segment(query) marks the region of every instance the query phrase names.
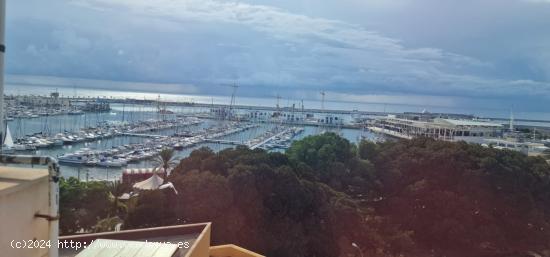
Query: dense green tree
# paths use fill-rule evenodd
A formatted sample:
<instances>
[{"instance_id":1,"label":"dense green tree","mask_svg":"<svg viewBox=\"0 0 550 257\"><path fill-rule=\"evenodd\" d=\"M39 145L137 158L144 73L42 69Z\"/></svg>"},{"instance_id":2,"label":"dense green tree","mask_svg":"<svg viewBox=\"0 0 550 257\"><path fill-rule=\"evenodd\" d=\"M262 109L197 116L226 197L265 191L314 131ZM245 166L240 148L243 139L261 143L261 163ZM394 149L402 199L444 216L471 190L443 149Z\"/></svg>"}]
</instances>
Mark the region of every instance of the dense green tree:
<instances>
[{"instance_id":1,"label":"dense green tree","mask_svg":"<svg viewBox=\"0 0 550 257\"><path fill-rule=\"evenodd\" d=\"M359 143L358 148L358 153L360 158L363 159L367 160L371 160L371 161L376 159L381 149L379 148L381 148L380 144L373 142L365 140L364 140Z\"/></svg>"},{"instance_id":2,"label":"dense green tree","mask_svg":"<svg viewBox=\"0 0 550 257\"><path fill-rule=\"evenodd\" d=\"M168 201L167 193L168 194L172 193L162 190L153 190L149 191L140 191L137 199L137 203L131 208L128 209L128 214L124 224L124 228L135 228L154 227L166 225L174 223L174 219L171 210L174 207Z\"/></svg>"},{"instance_id":3,"label":"dense green tree","mask_svg":"<svg viewBox=\"0 0 550 257\"><path fill-rule=\"evenodd\" d=\"M62 217L60 224L60 229L62 234L74 233L81 230L87 231L92 230L98 221L110 215L111 205L107 183L95 181L86 183L82 182L72 176L71 178L60 180L60 214Z\"/></svg>"},{"instance_id":4,"label":"dense green tree","mask_svg":"<svg viewBox=\"0 0 550 257\"><path fill-rule=\"evenodd\" d=\"M316 136L308 136L301 140L294 142L287 152L289 159L297 163L303 162L314 169L319 171L321 177L325 176L324 173L330 165L336 162L345 163L354 157L355 147L347 140L334 133L326 133Z\"/></svg>"},{"instance_id":5,"label":"dense green tree","mask_svg":"<svg viewBox=\"0 0 550 257\"><path fill-rule=\"evenodd\" d=\"M542 159L528 157L516 152L491 149L465 143L453 143L424 139L415 139L394 144L381 152L376 164L383 185L382 194L385 198L380 205L379 212L395 223L402 224L402 229L414 231L413 239L421 247L434 250L448 256L479 256L532 251L540 253L549 248L550 229L548 221L549 217L544 214L550 201L549 167Z\"/></svg>"},{"instance_id":6,"label":"dense green tree","mask_svg":"<svg viewBox=\"0 0 550 257\"><path fill-rule=\"evenodd\" d=\"M359 246L366 256L503 256L550 256L550 167L544 159L531 157L515 152L498 150L462 142L452 143L423 138L382 143L360 142L357 147L332 132L296 141L286 153L270 153L260 149L252 150L242 146L215 153L207 148L198 149L180 162L170 178L180 194L176 195L171 191L144 191L126 203L128 215L120 215L121 211L109 199L120 192L108 184L97 182L86 183L71 179L61 181L62 231L73 233L81 229L101 231L110 229L116 221L115 215L124 216L124 228L132 228L207 221L213 222L212 240L214 244L234 243L269 256L357 256L357 250L352 244Z\"/></svg>"}]
</instances>

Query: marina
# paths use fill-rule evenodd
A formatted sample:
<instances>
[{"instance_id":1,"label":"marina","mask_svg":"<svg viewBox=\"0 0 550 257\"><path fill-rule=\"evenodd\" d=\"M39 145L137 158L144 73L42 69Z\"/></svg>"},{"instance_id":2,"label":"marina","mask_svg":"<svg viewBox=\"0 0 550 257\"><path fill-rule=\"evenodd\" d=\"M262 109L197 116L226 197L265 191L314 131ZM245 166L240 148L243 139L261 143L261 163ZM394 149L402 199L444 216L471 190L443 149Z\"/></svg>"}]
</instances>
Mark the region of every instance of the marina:
<instances>
[{"instance_id":1,"label":"marina","mask_svg":"<svg viewBox=\"0 0 550 257\"><path fill-rule=\"evenodd\" d=\"M399 138L410 139L421 135L441 140L454 141L462 140L494 147L521 149L517 145L526 142L530 145L531 155L535 149L541 153L549 143L520 140L516 143L504 143L506 126L503 121L476 117L472 115L431 113L404 113L398 114L364 111L343 111L324 109L324 102L320 103L321 108L305 108L303 101L289 106L265 106L237 105L232 97L228 104L211 104L181 101L164 100L159 97L149 100L91 97L63 97L55 92L44 96L7 96L8 116L8 134L3 152L57 157L64 170L64 176L71 176L91 180L111 180L121 178L123 169L147 169L155 166L154 157L164 148L174 149L178 159L186 157L190 152L201 147L208 147L217 152L229 147L241 146L272 151L284 151L294 141L304 137L330 131L338 134L353 142L361 140L383 141L388 138ZM520 120L515 120L517 128L525 129ZM543 123L539 123L543 128L536 130L546 134Z\"/></svg>"},{"instance_id":2,"label":"marina","mask_svg":"<svg viewBox=\"0 0 550 257\"><path fill-rule=\"evenodd\" d=\"M110 149L100 149L94 150L87 148L81 149L77 152L64 154L58 157L59 162L63 164L69 164L106 167L122 167L131 162L137 162L155 157L163 148L170 148L180 150L202 143L207 138L216 138L226 136L247 130L256 126L251 124L240 124L233 126L224 126L208 129L204 132L191 137L165 136L155 136L142 143L127 144L115 147L114 146Z\"/></svg>"}]
</instances>

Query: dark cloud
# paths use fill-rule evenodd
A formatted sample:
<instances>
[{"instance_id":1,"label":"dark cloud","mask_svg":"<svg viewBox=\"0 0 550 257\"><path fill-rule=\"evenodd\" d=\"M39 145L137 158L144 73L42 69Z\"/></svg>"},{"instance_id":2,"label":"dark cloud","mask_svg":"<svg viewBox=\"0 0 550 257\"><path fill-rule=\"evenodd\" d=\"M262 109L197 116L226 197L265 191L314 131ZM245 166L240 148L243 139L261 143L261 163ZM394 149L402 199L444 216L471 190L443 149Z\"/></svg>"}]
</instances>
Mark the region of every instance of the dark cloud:
<instances>
[{"instance_id":1,"label":"dark cloud","mask_svg":"<svg viewBox=\"0 0 550 257\"><path fill-rule=\"evenodd\" d=\"M209 0L167 1L122 0L118 1L98 0L52 1L22 0L9 2L7 26L8 49L6 67L7 73L85 78L107 80L194 85L197 93L219 93L219 84L237 81L247 88L242 94L271 96L279 92L307 97L320 90L334 92L333 96L354 95L366 100L368 95L412 95L490 99L493 104L501 99L504 106L512 99L529 99L525 106L540 108L539 102L550 99L550 35L546 32L550 24L550 4L527 0L447 1L425 0L370 1L348 0L315 2L308 0L275 2L276 7L265 1L236 2ZM461 101L448 101L450 106ZM395 98L404 101L408 98Z\"/></svg>"}]
</instances>

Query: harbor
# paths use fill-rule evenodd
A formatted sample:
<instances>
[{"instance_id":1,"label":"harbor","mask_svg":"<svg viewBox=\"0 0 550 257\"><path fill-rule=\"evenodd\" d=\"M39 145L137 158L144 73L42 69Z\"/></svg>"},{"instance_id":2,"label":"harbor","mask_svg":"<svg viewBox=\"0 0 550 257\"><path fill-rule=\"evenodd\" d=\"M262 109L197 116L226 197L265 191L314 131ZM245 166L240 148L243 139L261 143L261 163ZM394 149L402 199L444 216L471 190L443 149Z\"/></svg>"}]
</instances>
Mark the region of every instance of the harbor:
<instances>
[{"instance_id":1,"label":"harbor","mask_svg":"<svg viewBox=\"0 0 550 257\"><path fill-rule=\"evenodd\" d=\"M261 119L250 119L258 110L251 112L242 112L226 106L227 116L220 116L216 108L168 106L160 101L144 104L134 100L128 100L121 104L115 103L107 103L103 100L74 98L66 99L53 92L50 96L29 96L7 97L9 106L6 145L1 149L5 153L10 153L53 156L57 158L64 171L63 176L74 177L84 180L119 180L124 169L141 168L149 168L155 165L154 159L160 151L167 148L175 150L178 158L184 158L193 150L202 147L208 147L215 151L240 145L254 149L259 148L271 151L285 151L294 140L319 133L319 126L340 131L346 131L349 139L355 141L359 139L361 131L352 126L345 127L335 123L325 122L326 115L309 115L306 123L300 123L297 118L290 122L291 113L282 112L272 113L264 112L268 117Z\"/></svg>"},{"instance_id":2,"label":"harbor","mask_svg":"<svg viewBox=\"0 0 550 257\"><path fill-rule=\"evenodd\" d=\"M37 155L55 156L63 167L64 176L72 176L84 180L115 180L120 178L124 169L147 169L156 165L154 159L162 149L174 149L178 160L187 156L194 150L203 147L218 151L231 147L245 146L251 149L263 149L269 151L284 151L295 141L306 136L328 132L334 132L355 143L363 140L382 141L389 138L411 139L420 136L432 137L436 139L452 141L461 140L504 148L513 148L525 152L519 143L508 142L504 137L504 120L481 119L472 115L432 113L404 113L398 114L364 111L338 111L324 108L325 102L320 103L321 108L306 108L303 102L286 106L267 106L237 105L233 95L228 104L221 103L213 104L174 101L160 98L147 100L92 97L63 97L56 91L48 95L40 96L6 96L8 129L6 143L3 152ZM546 132L544 123L539 123L543 128L537 130L540 141L536 144L528 140L532 152L536 149L543 152L546 148L542 137ZM531 126L523 126L521 120L514 120L517 128L530 130Z\"/></svg>"}]
</instances>

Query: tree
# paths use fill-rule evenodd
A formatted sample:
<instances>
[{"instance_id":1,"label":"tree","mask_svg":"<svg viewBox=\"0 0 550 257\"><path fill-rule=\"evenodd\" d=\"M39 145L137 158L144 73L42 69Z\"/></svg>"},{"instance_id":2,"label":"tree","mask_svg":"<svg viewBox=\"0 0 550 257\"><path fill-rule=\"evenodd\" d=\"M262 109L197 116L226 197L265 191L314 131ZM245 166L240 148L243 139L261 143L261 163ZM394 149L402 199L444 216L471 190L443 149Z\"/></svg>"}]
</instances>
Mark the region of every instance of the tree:
<instances>
[{"instance_id":1,"label":"tree","mask_svg":"<svg viewBox=\"0 0 550 257\"><path fill-rule=\"evenodd\" d=\"M116 217L116 216L120 217L125 215L127 210L127 206L123 203L121 201L120 202L118 197L122 195L124 192L129 191L129 190L128 186L119 181L111 181L107 183L107 189L109 192L109 200L111 203L111 207L109 212L109 216L112 217Z\"/></svg>"},{"instance_id":2,"label":"tree","mask_svg":"<svg viewBox=\"0 0 550 257\"><path fill-rule=\"evenodd\" d=\"M359 245L365 256L383 257L396 256L549 256L550 240L550 167L544 159L526 156L518 152L497 150L462 142L447 142L424 138L376 144L363 142L357 147L337 135L325 134L296 141L286 154L238 147L216 153L206 148L196 150L176 167L170 179L180 193L176 195L165 190L145 191L128 201L128 215L124 216L125 227L132 228L180 224L187 222L213 222L212 238L215 244L234 243L269 256L354 256L357 250L352 243ZM75 231L110 230L117 220L109 216L116 207L108 196L118 192L117 186L99 182L81 182L75 179L61 179L61 231Z\"/></svg>"},{"instance_id":3,"label":"tree","mask_svg":"<svg viewBox=\"0 0 550 257\"><path fill-rule=\"evenodd\" d=\"M125 228L140 228L160 226L170 224L173 220L169 212L170 208L168 205L167 196L163 190L151 190L149 191L141 191L136 204L131 208L129 208L127 217L124 224Z\"/></svg>"},{"instance_id":4,"label":"tree","mask_svg":"<svg viewBox=\"0 0 550 257\"><path fill-rule=\"evenodd\" d=\"M287 151L287 154L290 160L294 162L296 165L302 162L314 169L321 181L325 182L329 179L327 173L332 164L337 162L346 164L352 159L354 158L355 146L353 145L347 140L334 133L325 133L321 135L309 136L299 141L295 141Z\"/></svg>"},{"instance_id":5,"label":"tree","mask_svg":"<svg viewBox=\"0 0 550 257\"><path fill-rule=\"evenodd\" d=\"M60 216L61 214L60 228L61 234L73 234L80 230L91 231L98 221L109 216L112 205L109 197L110 193L106 182L95 181L89 182L82 182L76 178L72 177L67 179L62 178L60 181Z\"/></svg>"},{"instance_id":6,"label":"tree","mask_svg":"<svg viewBox=\"0 0 550 257\"><path fill-rule=\"evenodd\" d=\"M159 153L155 160L156 166L157 164L157 169L161 169L165 172L163 178L165 181L168 175L168 172L171 167L177 165L176 159L174 155L174 150L170 148L163 148Z\"/></svg>"},{"instance_id":7,"label":"tree","mask_svg":"<svg viewBox=\"0 0 550 257\"><path fill-rule=\"evenodd\" d=\"M364 140L359 143L358 150L359 157L362 159L369 160L374 160L377 156L380 150L380 145L377 143L365 140Z\"/></svg>"}]
</instances>

